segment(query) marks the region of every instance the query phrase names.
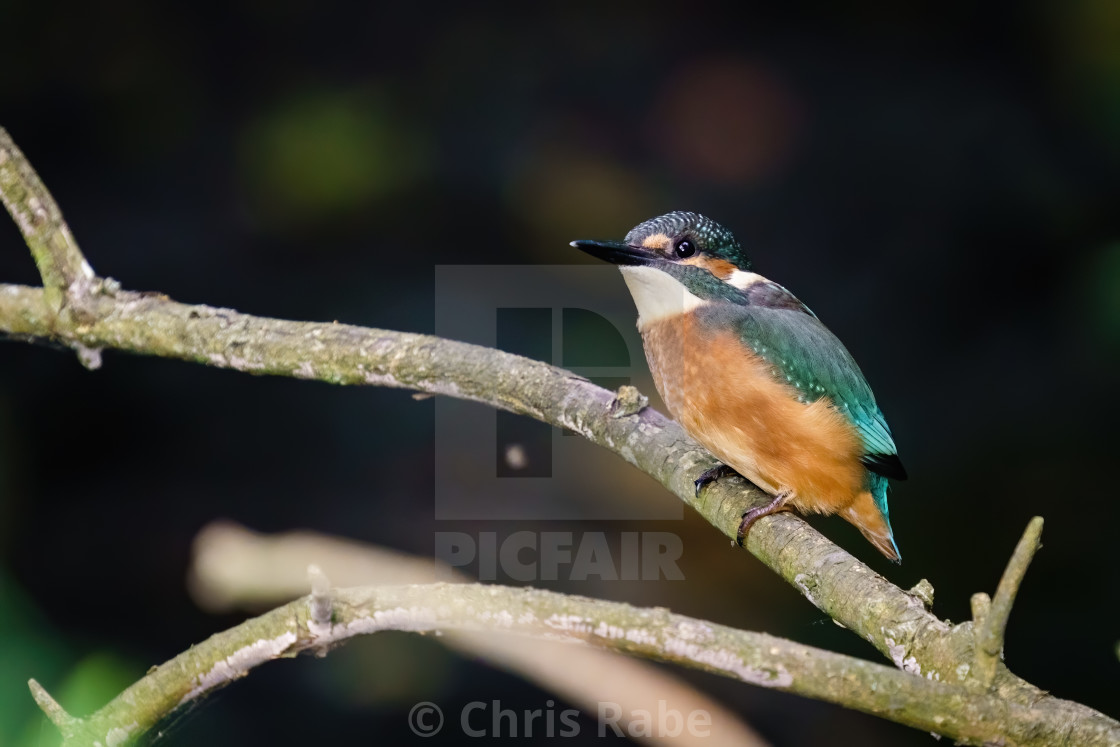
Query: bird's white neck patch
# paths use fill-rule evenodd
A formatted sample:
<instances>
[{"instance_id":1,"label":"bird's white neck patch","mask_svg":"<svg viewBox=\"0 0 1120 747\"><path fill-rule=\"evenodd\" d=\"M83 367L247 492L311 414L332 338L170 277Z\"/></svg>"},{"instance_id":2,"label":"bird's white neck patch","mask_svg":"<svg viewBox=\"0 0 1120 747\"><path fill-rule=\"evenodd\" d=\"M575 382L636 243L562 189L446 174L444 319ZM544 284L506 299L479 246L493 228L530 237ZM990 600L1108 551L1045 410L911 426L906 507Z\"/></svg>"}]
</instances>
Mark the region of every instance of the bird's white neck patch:
<instances>
[{"instance_id":1,"label":"bird's white neck patch","mask_svg":"<svg viewBox=\"0 0 1120 747\"><path fill-rule=\"evenodd\" d=\"M724 282L740 290L745 290L756 283L767 282L766 278L756 273L735 269L731 274Z\"/></svg>"},{"instance_id":2,"label":"bird's white neck patch","mask_svg":"<svg viewBox=\"0 0 1120 747\"><path fill-rule=\"evenodd\" d=\"M685 313L708 303L690 292L684 285L670 275L660 270L646 266L623 266L619 268L638 309L638 326L640 330L653 323Z\"/></svg>"}]
</instances>

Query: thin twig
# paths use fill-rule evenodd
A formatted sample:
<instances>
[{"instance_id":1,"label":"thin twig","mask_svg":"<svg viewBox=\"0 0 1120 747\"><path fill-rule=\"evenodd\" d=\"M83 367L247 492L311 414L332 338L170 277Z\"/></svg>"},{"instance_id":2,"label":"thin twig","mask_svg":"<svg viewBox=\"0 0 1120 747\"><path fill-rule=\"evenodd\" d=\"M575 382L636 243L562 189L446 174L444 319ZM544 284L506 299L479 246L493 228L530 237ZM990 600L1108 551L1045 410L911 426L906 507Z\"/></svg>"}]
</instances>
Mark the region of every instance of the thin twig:
<instances>
[{"instance_id":1,"label":"thin twig","mask_svg":"<svg viewBox=\"0 0 1120 747\"><path fill-rule=\"evenodd\" d=\"M999 662L1003 655L1004 637L1009 616L1019 588L1027 570L1040 544L1040 537L1044 522L1042 517L1036 515L1029 523L1017 545L1000 580L994 598L988 600L986 595L973 595L973 614L976 633L975 661L973 675L983 687L989 687L993 682Z\"/></svg>"},{"instance_id":2,"label":"thin twig","mask_svg":"<svg viewBox=\"0 0 1120 747\"><path fill-rule=\"evenodd\" d=\"M66 712L62 707L35 679L31 679L28 684L34 700L40 708L65 737L71 735L79 724L80 720Z\"/></svg>"},{"instance_id":3,"label":"thin twig","mask_svg":"<svg viewBox=\"0 0 1120 747\"><path fill-rule=\"evenodd\" d=\"M30 164L5 130L0 126L0 198L21 232L35 260L44 284L47 302L56 314L63 308L68 295L84 295L95 278L94 272L86 261L63 218L59 207Z\"/></svg>"}]
</instances>

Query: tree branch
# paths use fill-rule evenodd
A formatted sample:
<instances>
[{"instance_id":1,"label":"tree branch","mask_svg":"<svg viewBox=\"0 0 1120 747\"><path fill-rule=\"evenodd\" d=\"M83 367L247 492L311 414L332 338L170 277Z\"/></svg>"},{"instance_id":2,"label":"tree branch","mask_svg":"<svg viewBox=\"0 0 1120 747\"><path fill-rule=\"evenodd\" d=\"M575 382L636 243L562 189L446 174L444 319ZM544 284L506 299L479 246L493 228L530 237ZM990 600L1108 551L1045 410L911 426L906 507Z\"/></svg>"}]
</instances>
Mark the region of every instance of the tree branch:
<instances>
[{"instance_id":1,"label":"tree branch","mask_svg":"<svg viewBox=\"0 0 1120 747\"><path fill-rule=\"evenodd\" d=\"M73 275L80 254L56 208L29 220L26 207L54 203L12 144L2 151L6 168L0 181L0 193L43 269L45 289L0 284L0 332L31 340L52 340L83 351L107 348L180 359L258 374L282 375L341 384L388 386L478 401L574 431L616 453L660 482L732 539L745 509L769 501L762 491L740 480L722 480L695 497L692 479L715 461L675 423L649 408L617 418L610 413L614 395L565 370L495 350L429 336L343 325L287 321L246 315L231 310L177 303L162 295L120 291L112 281ZM748 535L746 548L798 589L818 608L871 643L904 671L942 682L969 683L974 654L972 623L952 627L931 614L922 601L930 590L914 596L894 586L792 514L782 513L761 519ZM1026 705L1048 723L1071 729L1089 744L1120 740L1120 724L1085 706L1056 699L1011 674L998 660L992 683L1008 709ZM57 298L63 286L67 303L82 313L60 313ZM853 708L863 695L851 692Z\"/></svg>"},{"instance_id":2,"label":"tree branch","mask_svg":"<svg viewBox=\"0 0 1120 747\"><path fill-rule=\"evenodd\" d=\"M263 535L227 521L216 521L203 528L195 538L188 581L192 596L206 610L228 613L233 610L260 612L300 596L306 591L308 566L313 564L340 586L390 586L448 581L465 584L471 579L432 559L308 531ZM506 635L502 632L450 630L437 637L438 642L474 661L480 660L521 676L589 713L596 713L601 702L617 704L621 724L627 725L667 703L683 714L703 712L719 727L704 739L706 747L759 747L767 743L736 714L671 672L643 660L619 656L609 650ZM667 737L656 742L667 747L676 740ZM684 734L681 741L691 743Z\"/></svg>"},{"instance_id":3,"label":"tree branch","mask_svg":"<svg viewBox=\"0 0 1120 747\"><path fill-rule=\"evenodd\" d=\"M488 630L593 645L641 657L658 659L753 684L840 704L972 744L1053 745L1058 735L1043 712L958 686L914 676L895 669L754 632L742 631L666 611L540 590L476 584L435 584L397 587L363 587L332 590L331 623L315 622L313 597L304 597L214 636L160 666L90 717L71 723L69 743L106 742L111 731L132 740L157 724L165 714L241 677L264 662L309 651L321 653L356 636L383 631ZM1091 724L1074 724L1070 733L1060 733L1072 743L1103 743Z\"/></svg>"}]
</instances>

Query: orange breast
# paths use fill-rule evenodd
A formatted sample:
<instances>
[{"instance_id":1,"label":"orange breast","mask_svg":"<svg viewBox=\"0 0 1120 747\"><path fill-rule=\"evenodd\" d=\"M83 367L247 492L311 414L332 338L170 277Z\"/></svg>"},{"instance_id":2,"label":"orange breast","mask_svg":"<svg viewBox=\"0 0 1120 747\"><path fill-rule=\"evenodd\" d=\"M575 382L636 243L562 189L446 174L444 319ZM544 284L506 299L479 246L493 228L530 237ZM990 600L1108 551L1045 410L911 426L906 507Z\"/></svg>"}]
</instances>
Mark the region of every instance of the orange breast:
<instances>
[{"instance_id":1,"label":"orange breast","mask_svg":"<svg viewBox=\"0 0 1120 747\"><path fill-rule=\"evenodd\" d=\"M769 364L740 343L733 333L708 330L697 323L692 312L646 326L642 332L646 353L657 388L671 413L692 436L725 463L768 492L793 491L791 505L800 510L830 514L849 507L865 490L865 471L858 459L864 450L857 429L824 399L808 404L799 402L794 388L771 377Z\"/></svg>"}]
</instances>

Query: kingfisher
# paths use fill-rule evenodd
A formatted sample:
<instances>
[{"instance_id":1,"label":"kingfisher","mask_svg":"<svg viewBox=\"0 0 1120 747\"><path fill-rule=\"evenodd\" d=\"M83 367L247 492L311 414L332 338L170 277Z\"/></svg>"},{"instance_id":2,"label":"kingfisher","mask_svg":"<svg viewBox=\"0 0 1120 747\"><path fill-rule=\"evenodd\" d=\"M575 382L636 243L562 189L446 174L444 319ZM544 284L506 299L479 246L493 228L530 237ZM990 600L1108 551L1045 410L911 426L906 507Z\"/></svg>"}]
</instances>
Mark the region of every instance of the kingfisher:
<instances>
[{"instance_id":1,"label":"kingfisher","mask_svg":"<svg viewBox=\"0 0 1120 747\"><path fill-rule=\"evenodd\" d=\"M839 515L854 525L888 560L901 562L888 517L887 478L903 480L907 477L889 427L862 372L846 348L818 317L786 288L752 271L752 263L730 230L698 213L678 211L645 221L631 230L622 241L574 240L570 245L618 266L638 310L638 326L655 385L670 412L683 428L722 462L694 481L697 497L707 484L735 472L768 493L773 500L744 513L736 536L739 546L756 520L782 510Z\"/></svg>"}]
</instances>

